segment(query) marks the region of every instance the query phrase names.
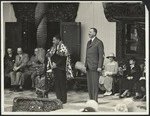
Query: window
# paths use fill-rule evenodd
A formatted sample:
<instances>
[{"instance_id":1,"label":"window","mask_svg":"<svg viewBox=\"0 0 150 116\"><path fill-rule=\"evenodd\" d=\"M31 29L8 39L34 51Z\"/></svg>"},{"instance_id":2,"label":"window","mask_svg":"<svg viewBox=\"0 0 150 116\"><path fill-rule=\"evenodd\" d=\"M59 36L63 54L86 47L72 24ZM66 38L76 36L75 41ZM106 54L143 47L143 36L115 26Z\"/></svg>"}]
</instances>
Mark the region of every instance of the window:
<instances>
[{"instance_id":1,"label":"window","mask_svg":"<svg viewBox=\"0 0 150 116\"><path fill-rule=\"evenodd\" d=\"M131 24L125 24L125 54L128 55L132 55L130 54L135 55L145 55L145 31L144 24L140 23L133 23Z\"/></svg>"}]
</instances>

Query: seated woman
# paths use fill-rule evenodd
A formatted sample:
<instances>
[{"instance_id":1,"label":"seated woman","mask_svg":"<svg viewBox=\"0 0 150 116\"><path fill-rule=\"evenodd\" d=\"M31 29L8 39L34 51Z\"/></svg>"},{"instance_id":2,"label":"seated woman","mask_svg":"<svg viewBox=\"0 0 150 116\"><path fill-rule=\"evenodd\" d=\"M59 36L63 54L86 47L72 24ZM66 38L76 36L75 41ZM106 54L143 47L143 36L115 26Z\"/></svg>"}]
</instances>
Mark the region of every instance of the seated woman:
<instances>
[{"instance_id":1,"label":"seated woman","mask_svg":"<svg viewBox=\"0 0 150 116\"><path fill-rule=\"evenodd\" d=\"M133 85L138 81L141 76L141 71L140 66L138 66L136 62L136 58L135 57L131 57L129 60L129 66L127 66L125 71L124 72L122 83L122 88L126 91L122 92L124 93L120 95L120 98L129 97L131 96L131 93L133 89Z\"/></svg>"},{"instance_id":2,"label":"seated woman","mask_svg":"<svg viewBox=\"0 0 150 116\"><path fill-rule=\"evenodd\" d=\"M145 76L146 78L145 72L146 74L145 65L142 71L143 72L142 75L138 81L136 82L134 86L135 96L132 98L137 99L143 98L144 101L146 97L145 98L146 92L146 80Z\"/></svg>"},{"instance_id":3,"label":"seated woman","mask_svg":"<svg viewBox=\"0 0 150 116\"><path fill-rule=\"evenodd\" d=\"M99 82L101 87L102 85L105 89L107 91L103 94L105 95L111 95L112 93L111 89L112 90L113 77L117 75L118 71L118 63L114 60L115 58L114 54L112 53L107 57L109 60L109 61L104 67L104 71L103 69L104 73L103 71L103 76L100 76Z\"/></svg>"}]
</instances>

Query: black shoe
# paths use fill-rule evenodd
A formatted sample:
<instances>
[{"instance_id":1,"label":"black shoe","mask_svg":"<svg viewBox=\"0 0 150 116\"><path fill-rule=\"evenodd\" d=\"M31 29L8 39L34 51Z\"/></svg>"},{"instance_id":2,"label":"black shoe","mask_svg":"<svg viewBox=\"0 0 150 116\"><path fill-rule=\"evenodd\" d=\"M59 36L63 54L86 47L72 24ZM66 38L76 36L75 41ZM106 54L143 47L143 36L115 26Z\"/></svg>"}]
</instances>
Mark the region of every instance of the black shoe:
<instances>
[{"instance_id":1,"label":"black shoe","mask_svg":"<svg viewBox=\"0 0 150 116\"><path fill-rule=\"evenodd\" d=\"M31 90L33 92L35 92L35 88L32 87Z\"/></svg>"},{"instance_id":2,"label":"black shoe","mask_svg":"<svg viewBox=\"0 0 150 116\"><path fill-rule=\"evenodd\" d=\"M63 104L68 103L65 101L63 101Z\"/></svg>"},{"instance_id":3,"label":"black shoe","mask_svg":"<svg viewBox=\"0 0 150 116\"><path fill-rule=\"evenodd\" d=\"M14 88L10 88L9 91L14 91Z\"/></svg>"},{"instance_id":4,"label":"black shoe","mask_svg":"<svg viewBox=\"0 0 150 116\"><path fill-rule=\"evenodd\" d=\"M17 92L18 86L14 85L13 89L14 87L13 91L16 92Z\"/></svg>"},{"instance_id":5,"label":"black shoe","mask_svg":"<svg viewBox=\"0 0 150 116\"><path fill-rule=\"evenodd\" d=\"M17 87L17 92L19 92L23 91L23 90L22 86L18 86L20 87Z\"/></svg>"},{"instance_id":6,"label":"black shoe","mask_svg":"<svg viewBox=\"0 0 150 116\"><path fill-rule=\"evenodd\" d=\"M140 96L134 96L133 99L135 100L143 98Z\"/></svg>"},{"instance_id":7,"label":"black shoe","mask_svg":"<svg viewBox=\"0 0 150 116\"><path fill-rule=\"evenodd\" d=\"M20 88L16 90L16 92L20 92L24 90Z\"/></svg>"},{"instance_id":8,"label":"black shoe","mask_svg":"<svg viewBox=\"0 0 150 116\"><path fill-rule=\"evenodd\" d=\"M10 91L14 91L14 87L12 87L8 90Z\"/></svg>"}]
</instances>

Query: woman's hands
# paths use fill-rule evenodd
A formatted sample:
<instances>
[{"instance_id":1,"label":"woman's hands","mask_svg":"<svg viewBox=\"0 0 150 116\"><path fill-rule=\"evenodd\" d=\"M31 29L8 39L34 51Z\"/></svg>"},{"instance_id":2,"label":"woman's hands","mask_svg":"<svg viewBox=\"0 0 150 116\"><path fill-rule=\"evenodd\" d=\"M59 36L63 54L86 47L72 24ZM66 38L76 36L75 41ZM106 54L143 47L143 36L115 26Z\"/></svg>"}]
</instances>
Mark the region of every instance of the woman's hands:
<instances>
[{"instance_id":1,"label":"woman's hands","mask_svg":"<svg viewBox=\"0 0 150 116\"><path fill-rule=\"evenodd\" d=\"M133 76L128 76L127 78L128 80L132 80L133 78Z\"/></svg>"}]
</instances>

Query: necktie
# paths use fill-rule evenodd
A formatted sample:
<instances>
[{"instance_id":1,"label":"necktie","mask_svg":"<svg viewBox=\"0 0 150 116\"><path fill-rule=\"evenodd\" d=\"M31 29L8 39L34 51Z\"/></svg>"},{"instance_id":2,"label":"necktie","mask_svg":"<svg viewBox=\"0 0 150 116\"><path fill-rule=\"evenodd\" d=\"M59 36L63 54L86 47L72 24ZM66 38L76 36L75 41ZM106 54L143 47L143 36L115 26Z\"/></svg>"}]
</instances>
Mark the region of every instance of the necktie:
<instances>
[{"instance_id":1,"label":"necktie","mask_svg":"<svg viewBox=\"0 0 150 116\"><path fill-rule=\"evenodd\" d=\"M19 62L21 60L21 56L19 56Z\"/></svg>"},{"instance_id":2,"label":"necktie","mask_svg":"<svg viewBox=\"0 0 150 116\"><path fill-rule=\"evenodd\" d=\"M92 40L90 40L90 45L92 42Z\"/></svg>"}]
</instances>

